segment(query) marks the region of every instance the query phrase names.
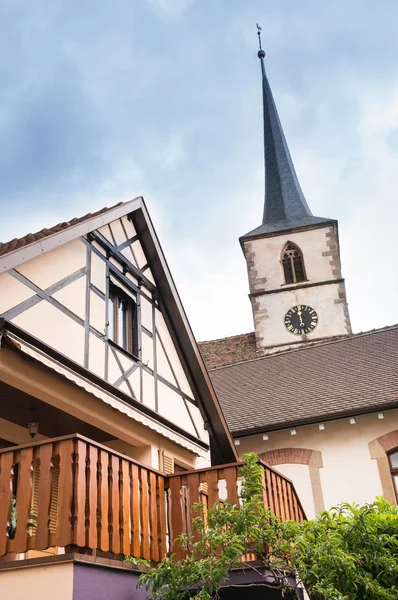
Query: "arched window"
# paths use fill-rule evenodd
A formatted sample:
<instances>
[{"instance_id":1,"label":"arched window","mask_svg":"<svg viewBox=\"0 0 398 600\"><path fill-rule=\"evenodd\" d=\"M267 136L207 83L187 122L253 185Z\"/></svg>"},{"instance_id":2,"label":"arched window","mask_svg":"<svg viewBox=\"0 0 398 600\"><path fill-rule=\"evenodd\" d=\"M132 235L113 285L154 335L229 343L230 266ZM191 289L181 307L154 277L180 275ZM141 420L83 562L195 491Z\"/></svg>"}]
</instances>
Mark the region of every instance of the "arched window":
<instances>
[{"instance_id":1,"label":"arched window","mask_svg":"<svg viewBox=\"0 0 398 600\"><path fill-rule=\"evenodd\" d=\"M298 283L306 280L303 257L300 249L292 242L288 242L285 246L282 252L282 262L286 284Z\"/></svg>"},{"instance_id":2,"label":"arched window","mask_svg":"<svg viewBox=\"0 0 398 600\"><path fill-rule=\"evenodd\" d=\"M397 493L397 502L398 500L398 448L397 448L388 455L391 473L394 484L396 495Z\"/></svg>"}]
</instances>

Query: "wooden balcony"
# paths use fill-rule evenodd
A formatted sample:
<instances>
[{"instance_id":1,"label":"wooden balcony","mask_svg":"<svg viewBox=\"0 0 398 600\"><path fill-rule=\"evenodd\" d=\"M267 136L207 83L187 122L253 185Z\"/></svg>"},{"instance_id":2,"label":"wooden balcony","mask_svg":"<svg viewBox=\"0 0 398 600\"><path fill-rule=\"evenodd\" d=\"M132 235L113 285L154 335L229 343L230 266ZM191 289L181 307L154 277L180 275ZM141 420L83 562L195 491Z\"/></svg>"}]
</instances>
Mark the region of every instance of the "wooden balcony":
<instances>
[{"instance_id":1,"label":"wooden balcony","mask_svg":"<svg viewBox=\"0 0 398 600\"><path fill-rule=\"evenodd\" d=\"M54 547L117 555L130 555L158 562L168 551L176 551L178 558L182 557L183 550L174 547L173 540L183 532L191 532L191 505L199 500L209 507L227 498L232 503L238 502L239 479L238 470L242 463L238 463L175 474L168 476L80 435L75 434L28 445L9 448L0 451L0 556L10 553L24 553L29 550L43 550ZM284 519L303 520L305 516L292 482L264 464L264 502L277 515Z\"/></svg>"}]
</instances>

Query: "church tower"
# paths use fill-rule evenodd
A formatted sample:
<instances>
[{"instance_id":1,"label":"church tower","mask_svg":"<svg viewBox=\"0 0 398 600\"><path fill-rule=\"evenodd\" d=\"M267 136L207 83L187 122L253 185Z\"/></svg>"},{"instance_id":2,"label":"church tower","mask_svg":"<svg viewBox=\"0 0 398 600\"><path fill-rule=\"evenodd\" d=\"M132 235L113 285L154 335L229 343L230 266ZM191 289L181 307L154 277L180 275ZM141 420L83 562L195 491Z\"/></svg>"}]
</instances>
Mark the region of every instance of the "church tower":
<instances>
[{"instance_id":1,"label":"church tower","mask_svg":"<svg viewBox=\"0 0 398 600\"><path fill-rule=\"evenodd\" d=\"M344 281L342 277L337 220L313 216L302 192L289 151L265 70L265 53L262 49L259 29L260 50L257 54L261 61L263 96L264 147L265 171L265 197L262 224L240 238L247 265L257 347L267 352L331 337L351 334L351 328Z\"/></svg>"}]
</instances>

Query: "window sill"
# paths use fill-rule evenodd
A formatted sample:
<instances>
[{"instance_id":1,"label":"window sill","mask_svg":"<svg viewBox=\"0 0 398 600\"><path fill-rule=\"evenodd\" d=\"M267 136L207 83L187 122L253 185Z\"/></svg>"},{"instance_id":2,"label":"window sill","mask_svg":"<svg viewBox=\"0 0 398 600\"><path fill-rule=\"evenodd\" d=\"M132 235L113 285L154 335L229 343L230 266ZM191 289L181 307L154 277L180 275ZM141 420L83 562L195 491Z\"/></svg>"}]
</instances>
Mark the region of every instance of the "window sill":
<instances>
[{"instance_id":1,"label":"window sill","mask_svg":"<svg viewBox=\"0 0 398 600\"><path fill-rule=\"evenodd\" d=\"M311 280L307 279L305 279L299 282L287 283L285 283L281 284L281 287L290 286L294 286L299 285L305 283L307 283Z\"/></svg>"},{"instance_id":2,"label":"window sill","mask_svg":"<svg viewBox=\"0 0 398 600\"><path fill-rule=\"evenodd\" d=\"M127 357L136 361L137 362L141 362L139 357L127 350L123 347L113 341L113 340L109 339L107 340L110 346L124 354Z\"/></svg>"}]
</instances>

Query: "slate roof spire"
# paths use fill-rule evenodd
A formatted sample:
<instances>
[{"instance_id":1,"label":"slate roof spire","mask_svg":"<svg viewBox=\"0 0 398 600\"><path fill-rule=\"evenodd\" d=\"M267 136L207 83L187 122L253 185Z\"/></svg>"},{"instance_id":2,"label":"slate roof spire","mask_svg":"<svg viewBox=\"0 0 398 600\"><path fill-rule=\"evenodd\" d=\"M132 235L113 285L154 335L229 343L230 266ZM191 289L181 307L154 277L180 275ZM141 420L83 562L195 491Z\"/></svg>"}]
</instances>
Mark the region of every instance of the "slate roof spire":
<instances>
[{"instance_id":1,"label":"slate roof spire","mask_svg":"<svg viewBox=\"0 0 398 600\"><path fill-rule=\"evenodd\" d=\"M300 186L284 134L275 103L266 73L264 60L265 54L261 44L261 27L257 24L259 43L258 56L261 62L263 101L264 149L265 181L265 191L263 220L261 226L243 237L287 229L297 226L311 225L332 220L313 216L310 210Z\"/></svg>"}]
</instances>

